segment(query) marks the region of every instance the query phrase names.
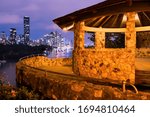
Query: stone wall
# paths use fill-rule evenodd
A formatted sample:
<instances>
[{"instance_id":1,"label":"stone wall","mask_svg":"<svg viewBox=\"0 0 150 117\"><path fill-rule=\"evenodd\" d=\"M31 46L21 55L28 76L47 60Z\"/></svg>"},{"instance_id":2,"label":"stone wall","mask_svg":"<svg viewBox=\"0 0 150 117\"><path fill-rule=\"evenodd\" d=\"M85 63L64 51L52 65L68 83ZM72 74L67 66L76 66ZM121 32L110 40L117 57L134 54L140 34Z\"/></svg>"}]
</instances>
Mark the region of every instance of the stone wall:
<instances>
[{"instance_id":1,"label":"stone wall","mask_svg":"<svg viewBox=\"0 0 150 117\"><path fill-rule=\"evenodd\" d=\"M73 78L67 75L63 75L49 72L46 78L44 72L39 69L30 68L28 63L27 67L22 61L21 61L17 63L16 70L17 83L18 83L23 86L27 86L36 91L40 92L41 95L50 99L65 100L93 100L110 99L108 100L117 99L150 99L150 95L149 93L145 93L139 92L139 94L135 94L134 89L133 91L129 90L128 90L124 93L122 92L122 88L120 87L116 87L101 85L94 84L86 81L83 79L79 77ZM35 60L35 58L32 59ZM25 59L24 62L25 64Z\"/></svg>"},{"instance_id":2,"label":"stone wall","mask_svg":"<svg viewBox=\"0 0 150 117\"><path fill-rule=\"evenodd\" d=\"M134 83L135 68L134 70L135 63L134 58L134 53L129 49L107 49L96 51L93 49L84 49L86 50L82 50L74 52L74 64L77 66L73 69L76 74L83 76L95 78L104 79L106 78L119 81L121 82L124 80L130 80L130 82Z\"/></svg>"},{"instance_id":3,"label":"stone wall","mask_svg":"<svg viewBox=\"0 0 150 117\"><path fill-rule=\"evenodd\" d=\"M134 84L135 82L135 56L136 40L135 21L135 12L129 12L125 14L127 18L126 25L125 38L126 36L125 43L125 48L119 49L108 49L104 47L105 43L105 33L102 27L98 28L90 28L85 26L84 22L75 22L74 31L74 49L75 47L73 54L73 72L81 76L96 78L102 79L106 79L106 78L119 81L121 82L125 80L129 81ZM89 31L87 30L92 30L96 33L95 40L95 48L93 49L85 49L84 46L84 31ZM108 30L113 32L115 30L112 29Z\"/></svg>"},{"instance_id":4,"label":"stone wall","mask_svg":"<svg viewBox=\"0 0 150 117\"><path fill-rule=\"evenodd\" d=\"M61 66L68 65L72 65L72 58L49 58L42 56L35 56L37 57L33 57L25 59L20 61L22 63L30 66L33 67L48 66Z\"/></svg>"},{"instance_id":5,"label":"stone wall","mask_svg":"<svg viewBox=\"0 0 150 117\"><path fill-rule=\"evenodd\" d=\"M150 58L150 48L137 48L136 51L136 58Z\"/></svg>"}]
</instances>

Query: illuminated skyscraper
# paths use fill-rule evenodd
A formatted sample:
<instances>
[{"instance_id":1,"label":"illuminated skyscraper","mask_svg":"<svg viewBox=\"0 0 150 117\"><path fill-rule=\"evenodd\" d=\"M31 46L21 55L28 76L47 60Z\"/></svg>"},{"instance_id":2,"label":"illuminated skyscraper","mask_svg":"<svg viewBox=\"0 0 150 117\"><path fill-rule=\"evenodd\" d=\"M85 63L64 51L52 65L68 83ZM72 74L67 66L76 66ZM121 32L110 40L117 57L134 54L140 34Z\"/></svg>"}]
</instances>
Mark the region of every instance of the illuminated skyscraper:
<instances>
[{"instance_id":1,"label":"illuminated skyscraper","mask_svg":"<svg viewBox=\"0 0 150 117\"><path fill-rule=\"evenodd\" d=\"M7 40L6 33L2 31L0 34L0 43L5 44L6 44L6 38Z\"/></svg>"},{"instance_id":2,"label":"illuminated skyscraper","mask_svg":"<svg viewBox=\"0 0 150 117\"><path fill-rule=\"evenodd\" d=\"M30 17L26 16L24 16L24 41L26 45L29 41L30 39Z\"/></svg>"},{"instance_id":3,"label":"illuminated skyscraper","mask_svg":"<svg viewBox=\"0 0 150 117\"><path fill-rule=\"evenodd\" d=\"M16 30L15 28L10 28L10 34L9 39L11 43L11 44L15 44L16 42L16 33L17 35Z\"/></svg>"},{"instance_id":4,"label":"illuminated skyscraper","mask_svg":"<svg viewBox=\"0 0 150 117\"><path fill-rule=\"evenodd\" d=\"M2 38L2 40L6 40L7 37L5 32L2 31L0 34L0 38Z\"/></svg>"}]
</instances>

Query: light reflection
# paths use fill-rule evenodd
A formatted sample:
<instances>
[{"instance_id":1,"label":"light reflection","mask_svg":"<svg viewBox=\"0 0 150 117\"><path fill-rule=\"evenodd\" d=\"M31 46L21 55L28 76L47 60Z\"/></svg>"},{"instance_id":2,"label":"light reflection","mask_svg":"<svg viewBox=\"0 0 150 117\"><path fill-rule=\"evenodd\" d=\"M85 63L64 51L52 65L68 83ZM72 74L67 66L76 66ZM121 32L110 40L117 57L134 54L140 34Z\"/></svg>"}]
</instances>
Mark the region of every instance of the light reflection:
<instances>
[{"instance_id":1,"label":"light reflection","mask_svg":"<svg viewBox=\"0 0 150 117\"><path fill-rule=\"evenodd\" d=\"M135 16L135 22L136 26L141 26L141 21L140 21L138 13L136 13ZM127 19L126 13L125 15L124 13L121 25L124 25L126 23Z\"/></svg>"},{"instance_id":2,"label":"light reflection","mask_svg":"<svg viewBox=\"0 0 150 117\"><path fill-rule=\"evenodd\" d=\"M67 31L74 27L74 22L73 24L67 27L64 27L63 30L66 31Z\"/></svg>"}]
</instances>

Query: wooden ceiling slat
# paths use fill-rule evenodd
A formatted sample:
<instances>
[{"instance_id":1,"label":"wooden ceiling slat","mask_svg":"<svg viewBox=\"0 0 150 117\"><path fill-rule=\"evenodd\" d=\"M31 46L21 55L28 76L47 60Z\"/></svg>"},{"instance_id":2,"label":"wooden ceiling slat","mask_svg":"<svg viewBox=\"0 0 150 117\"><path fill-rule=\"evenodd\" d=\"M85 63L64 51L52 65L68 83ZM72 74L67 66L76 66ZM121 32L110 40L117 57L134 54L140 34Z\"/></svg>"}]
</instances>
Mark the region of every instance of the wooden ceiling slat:
<instances>
[{"instance_id":1,"label":"wooden ceiling slat","mask_svg":"<svg viewBox=\"0 0 150 117\"><path fill-rule=\"evenodd\" d=\"M122 19L123 21L123 15L125 14L120 14L117 21L119 23L115 24L118 26L116 27L123 28L125 28L125 26L123 27L121 25Z\"/></svg>"},{"instance_id":2,"label":"wooden ceiling slat","mask_svg":"<svg viewBox=\"0 0 150 117\"><path fill-rule=\"evenodd\" d=\"M95 23L93 26L93 27L97 27L100 22L106 17L104 16L98 18L100 19L96 22Z\"/></svg>"},{"instance_id":3,"label":"wooden ceiling slat","mask_svg":"<svg viewBox=\"0 0 150 117\"><path fill-rule=\"evenodd\" d=\"M111 15L122 14L125 12L131 12L136 11L140 12L142 10L138 9L141 8L144 10L142 11L149 10L150 10L150 3L147 5L146 5L143 3L139 4L141 5L137 4L132 5L135 7L130 7L125 4L114 6L109 7L109 9L107 8L103 9L99 9L99 12L95 13L96 14L90 13L90 12L81 16L77 17L76 21L80 21L90 17L105 16Z\"/></svg>"},{"instance_id":4,"label":"wooden ceiling slat","mask_svg":"<svg viewBox=\"0 0 150 117\"><path fill-rule=\"evenodd\" d=\"M148 20L147 15L146 17L144 12L140 12L138 13L140 21L142 26L149 26L150 24L150 20Z\"/></svg>"},{"instance_id":5,"label":"wooden ceiling slat","mask_svg":"<svg viewBox=\"0 0 150 117\"><path fill-rule=\"evenodd\" d=\"M148 20L150 21L150 17L144 12L143 13Z\"/></svg>"},{"instance_id":6,"label":"wooden ceiling slat","mask_svg":"<svg viewBox=\"0 0 150 117\"><path fill-rule=\"evenodd\" d=\"M98 18L91 18L89 19L87 20L89 21L84 20L88 23L86 25L90 26L88 25L94 25L92 24L98 20Z\"/></svg>"},{"instance_id":7,"label":"wooden ceiling slat","mask_svg":"<svg viewBox=\"0 0 150 117\"><path fill-rule=\"evenodd\" d=\"M116 26L119 15L120 14L116 15L114 20L112 24L112 27L115 27Z\"/></svg>"},{"instance_id":8,"label":"wooden ceiling slat","mask_svg":"<svg viewBox=\"0 0 150 117\"><path fill-rule=\"evenodd\" d=\"M91 20L91 23L88 25L91 26L95 25L95 23L99 21L99 18L94 19L96 20Z\"/></svg>"},{"instance_id":9,"label":"wooden ceiling slat","mask_svg":"<svg viewBox=\"0 0 150 117\"><path fill-rule=\"evenodd\" d=\"M143 21L142 18L143 20L142 16L143 14L144 13L140 12L137 14L139 15L139 19L141 23L141 25L143 25Z\"/></svg>"},{"instance_id":10,"label":"wooden ceiling slat","mask_svg":"<svg viewBox=\"0 0 150 117\"><path fill-rule=\"evenodd\" d=\"M113 28L113 25L111 24L113 24L116 17L115 15L112 15L106 22L102 27L106 28L109 27Z\"/></svg>"},{"instance_id":11,"label":"wooden ceiling slat","mask_svg":"<svg viewBox=\"0 0 150 117\"><path fill-rule=\"evenodd\" d=\"M108 17L104 20L103 21L99 26L99 27L103 27L103 26L112 16L113 15L109 16L106 16Z\"/></svg>"}]
</instances>

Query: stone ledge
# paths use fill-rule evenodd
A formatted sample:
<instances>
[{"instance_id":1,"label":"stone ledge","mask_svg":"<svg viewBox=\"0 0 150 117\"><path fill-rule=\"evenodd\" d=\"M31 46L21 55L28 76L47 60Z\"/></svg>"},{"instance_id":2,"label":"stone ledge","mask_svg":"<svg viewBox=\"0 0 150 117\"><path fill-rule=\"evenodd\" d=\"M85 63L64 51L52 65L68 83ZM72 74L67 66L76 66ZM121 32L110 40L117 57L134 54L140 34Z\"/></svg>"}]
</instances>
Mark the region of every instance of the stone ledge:
<instances>
[{"instance_id":1,"label":"stone ledge","mask_svg":"<svg viewBox=\"0 0 150 117\"><path fill-rule=\"evenodd\" d=\"M46 66L59 66L68 65L72 65L72 58L48 58L44 56L36 56L38 57L33 57L21 60L20 63L35 67Z\"/></svg>"}]
</instances>

